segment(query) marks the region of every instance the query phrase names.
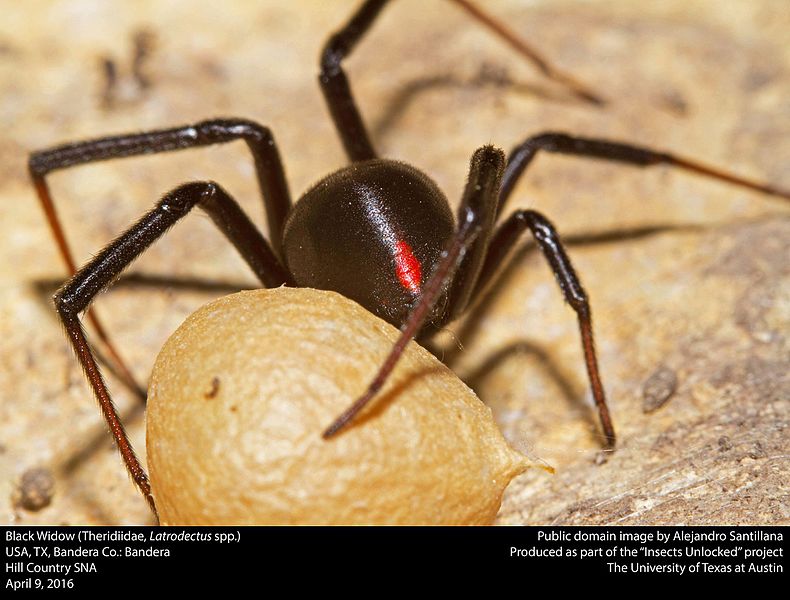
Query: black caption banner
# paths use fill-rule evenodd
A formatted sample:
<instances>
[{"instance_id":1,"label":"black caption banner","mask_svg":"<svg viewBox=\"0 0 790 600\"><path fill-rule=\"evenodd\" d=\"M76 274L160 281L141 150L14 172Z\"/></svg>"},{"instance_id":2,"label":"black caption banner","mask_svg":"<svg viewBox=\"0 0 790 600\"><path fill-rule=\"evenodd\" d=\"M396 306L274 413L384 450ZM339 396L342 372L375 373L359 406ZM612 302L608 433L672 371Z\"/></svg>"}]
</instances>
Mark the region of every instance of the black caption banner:
<instances>
[{"instance_id":1,"label":"black caption banner","mask_svg":"<svg viewBox=\"0 0 790 600\"><path fill-rule=\"evenodd\" d=\"M322 573L337 576L367 568L406 576L411 573L435 573L447 566L462 574L482 573L491 567L502 577L532 573L549 576L598 576L610 579L652 576L664 578L775 578L787 575L787 527L640 527L618 528L590 527L390 528L358 527L200 528L3 527L4 558L2 589L5 593L32 591L87 591L139 585L150 578L162 591L171 585L181 591L220 590L265 576L269 584L293 576L279 567L298 565L304 575Z\"/></svg>"}]
</instances>

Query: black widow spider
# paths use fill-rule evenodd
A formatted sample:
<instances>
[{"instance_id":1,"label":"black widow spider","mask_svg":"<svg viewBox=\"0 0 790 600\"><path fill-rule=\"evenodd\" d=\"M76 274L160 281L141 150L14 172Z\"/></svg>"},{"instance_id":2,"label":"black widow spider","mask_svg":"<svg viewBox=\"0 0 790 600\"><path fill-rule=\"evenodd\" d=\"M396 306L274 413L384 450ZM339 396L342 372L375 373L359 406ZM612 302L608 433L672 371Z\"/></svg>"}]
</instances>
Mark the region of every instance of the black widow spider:
<instances>
[{"instance_id":1,"label":"black widow spider","mask_svg":"<svg viewBox=\"0 0 790 600\"><path fill-rule=\"evenodd\" d=\"M463 314L482 292L523 232L529 230L542 250L567 301L577 314L586 366L608 449L615 447L615 435L598 369L588 300L553 225L536 210L517 210L496 226L517 181L540 149L643 166L665 164L790 200L790 192L753 182L684 158L627 144L550 132L531 137L515 147L508 158L493 146L483 146L474 152L456 224L443 194L425 174L404 163L378 158L356 106L342 64L385 6L387 0L366 0L345 26L329 38L321 57L320 84L351 165L322 179L293 206L278 151L269 128L241 119L210 120L183 127L83 141L33 153L29 162L30 173L58 246L73 277L55 294L55 305L73 347L98 400L128 470L155 513L148 479L130 444L79 320L79 313L88 310L88 316L127 384L136 384L97 318L88 309L94 297L108 286L138 256L197 205L204 209L266 287L284 285L323 288L340 292L401 329L402 336L364 394L322 434L326 439L336 434L376 395L410 339L426 340L448 322ZM180 186L165 195L155 207L78 271L44 179L53 171L96 161L245 140L253 157L269 223L269 241L260 234L233 199L215 182L192 182ZM597 98L567 76L559 75L534 53L526 52L548 75L554 77L580 98L595 103ZM476 11L475 16L507 38L507 32ZM464 0L456 2L474 11Z\"/></svg>"}]
</instances>

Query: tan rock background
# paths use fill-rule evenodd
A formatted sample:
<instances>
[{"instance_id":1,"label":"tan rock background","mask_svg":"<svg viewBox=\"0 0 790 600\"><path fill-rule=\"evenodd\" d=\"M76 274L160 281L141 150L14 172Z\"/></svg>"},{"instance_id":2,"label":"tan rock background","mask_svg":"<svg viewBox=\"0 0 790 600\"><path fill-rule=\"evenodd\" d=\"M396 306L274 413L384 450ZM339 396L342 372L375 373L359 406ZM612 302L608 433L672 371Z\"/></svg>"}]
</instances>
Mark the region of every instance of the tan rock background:
<instances>
[{"instance_id":1,"label":"tan rock background","mask_svg":"<svg viewBox=\"0 0 790 600\"><path fill-rule=\"evenodd\" d=\"M787 203L661 168L648 171L563 157L541 156L519 186L513 204L543 210L569 238L665 225L674 227L653 235L572 245L571 254L592 299L602 370L621 444L607 464L595 466L599 427L589 403L575 320L538 255L525 247L472 322L454 324L445 340L451 364L493 409L513 445L554 465L558 474L529 473L512 484L500 514L501 523L679 524L788 523L788 324L790 320L790 226ZM233 2L223 6L186 2L68 0L61 2L4 2L0 30L0 323L3 355L0 375L0 523L150 523L146 505L131 486L46 298L65 274L26 176L28 152L68 140L181 124L216 116L243 116L271 126L280 146L294 195L345 161L316 84L317 57L325 37L348 16L356 2ZM565 69L599 89L611 102L602 110L570 100L451 3L398 0L347 64L361 106L382 154L413 162L431 174L453 200L460 195L472 149L489 141L507 149L529 134L552 129L655 145L790 188L790 13L783 1L487 1L486 6ZM139 379L145 381L160 344L188 313L218 294L255 283L241 262L204 217L193 216L133 266L146 285L125 285L101 298L97 307ZM84 167L53 175L51 184L78 258L83 261L146 210L163 192L188 179L215 178L257 218L261 215L250 162L241 144ZM652 414L643 413L643 385L658 370L676 375L676 390L667 403ZM132 396L111 377L111 385L138 447L144 447L144 422ZM142 90L130 73L135 38L142 33L152 40L145 71L151 85ZM114 102L103 100L105 61L118 67ZM38 511L19 506L22 479L28 492L50 503Z\"/></svg>"}]
</instances>

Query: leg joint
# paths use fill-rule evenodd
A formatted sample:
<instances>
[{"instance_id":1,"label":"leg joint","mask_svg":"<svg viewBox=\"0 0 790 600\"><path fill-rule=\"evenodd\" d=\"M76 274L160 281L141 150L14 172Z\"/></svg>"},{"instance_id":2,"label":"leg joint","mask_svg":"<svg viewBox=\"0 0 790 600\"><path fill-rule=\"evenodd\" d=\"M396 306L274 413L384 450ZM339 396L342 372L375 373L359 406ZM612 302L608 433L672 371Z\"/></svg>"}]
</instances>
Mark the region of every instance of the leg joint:
<instances>
[{"instance_id":1,"label":"leg joint","mask_svg":"<svg viewBox=\"0 0 790 600\"><path fill-rule=\"evenodd\" d=\"M269 128L252 121L241 119L214 119L201 122L194 127L196 140L200 144L215 143L237 139L242 139L255 142L273 144L273 135Z\"/></svg>"},{"instance_id":2,"label":"leg joint","mask_svg":"<svg viewBox=\"0 0 790 600\"><path fill-rule=\"evenodd\" d=\"M28 165L28 169L31 175L34 179L46 175L49 171L48 151L38 151L33 153L29 156Z\"/></svg>"},{"instance_id":3,"label":"leg joint","mask_svg":"<svg viewBox=\"0 0 790 600\"><path fill-rule=\"evenodd\" d=\"M52 298L55 308L60 316L62 321L66 323L70 322L76 319L77 314L81 311L83 307L75 303L75 294L73 288L72 280L67 280L57 291Z\"/></svg>"},{"instance_id":4,"label":"leg joint","mask_svg":"<svg viewBox=\"0 0 790 600\"><path fill-rule=\"evenodd\" d=\"M564 248L559 235L553 225L546 217L534 210L523 209L515 211L512 218L516 220L523 229L528 227L550 265L567 303L580 315L589 313L588 298Z\"/></svg>"},{"instance_id":5,"label":"leg joint","mask_svg":"<svg viewBox=\"0 0 790 600\"><path fill-rule=\"evenodd\" d=\"M212 181L199 181L184 184L167 193L160 201L158 205L162 212L173 215L176 219L186 214L198 203L202 204L208 201L215 196L219 185Z\"/></svg>"},{"instance_id":6,"label":"leg joint","mask_svg":"<svg viewBox=\"0 0 790 600\"><path fill-rule=\"evenodd\" d=\"M344 37L339 34L334 34L328 40L322 52L320 61L321 73L321 78L324 79L336 76L341 70L341 63L348 51L347 44L344 44Z\"/></svg>"},{"instance_id":7,"label":"leg joint","mask_svg":"<svg viewBox=\"0 0 790 600\"><path fill-rule=\"evenodd\" d=\"M560 148L569 147L572 140L567 134L556 132L544 132L544 133L532 136L514 147L511 152L510 156L520 155L524 153L533 154L539 150L545 150L551 152L559 151Z\"/></svg>"}]
</instances>

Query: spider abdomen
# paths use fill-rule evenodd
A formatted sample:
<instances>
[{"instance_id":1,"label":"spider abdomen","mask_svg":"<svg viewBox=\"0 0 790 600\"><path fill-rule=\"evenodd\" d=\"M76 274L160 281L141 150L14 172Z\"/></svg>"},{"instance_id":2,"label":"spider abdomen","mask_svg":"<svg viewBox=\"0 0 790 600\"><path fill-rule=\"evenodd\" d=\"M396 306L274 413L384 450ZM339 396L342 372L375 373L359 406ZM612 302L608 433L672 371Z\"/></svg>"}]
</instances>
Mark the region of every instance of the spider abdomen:
<instances>
[{"instance_id":1,"label":"spider abdomen","mask_svg":"<svg viewBox=\"0 0 790 600\"><path fill-rule=\"evenodd\" d=\"M328 176L309 189L295 206L286 223L283 236L283 255L287 266L299 286L336 291L354 300L376 315L397 326L402 325L454 229L453 218L444 194L428 176L411 166L397 161L378 159L355 163Z\"/></svg>"}]
</instances>

